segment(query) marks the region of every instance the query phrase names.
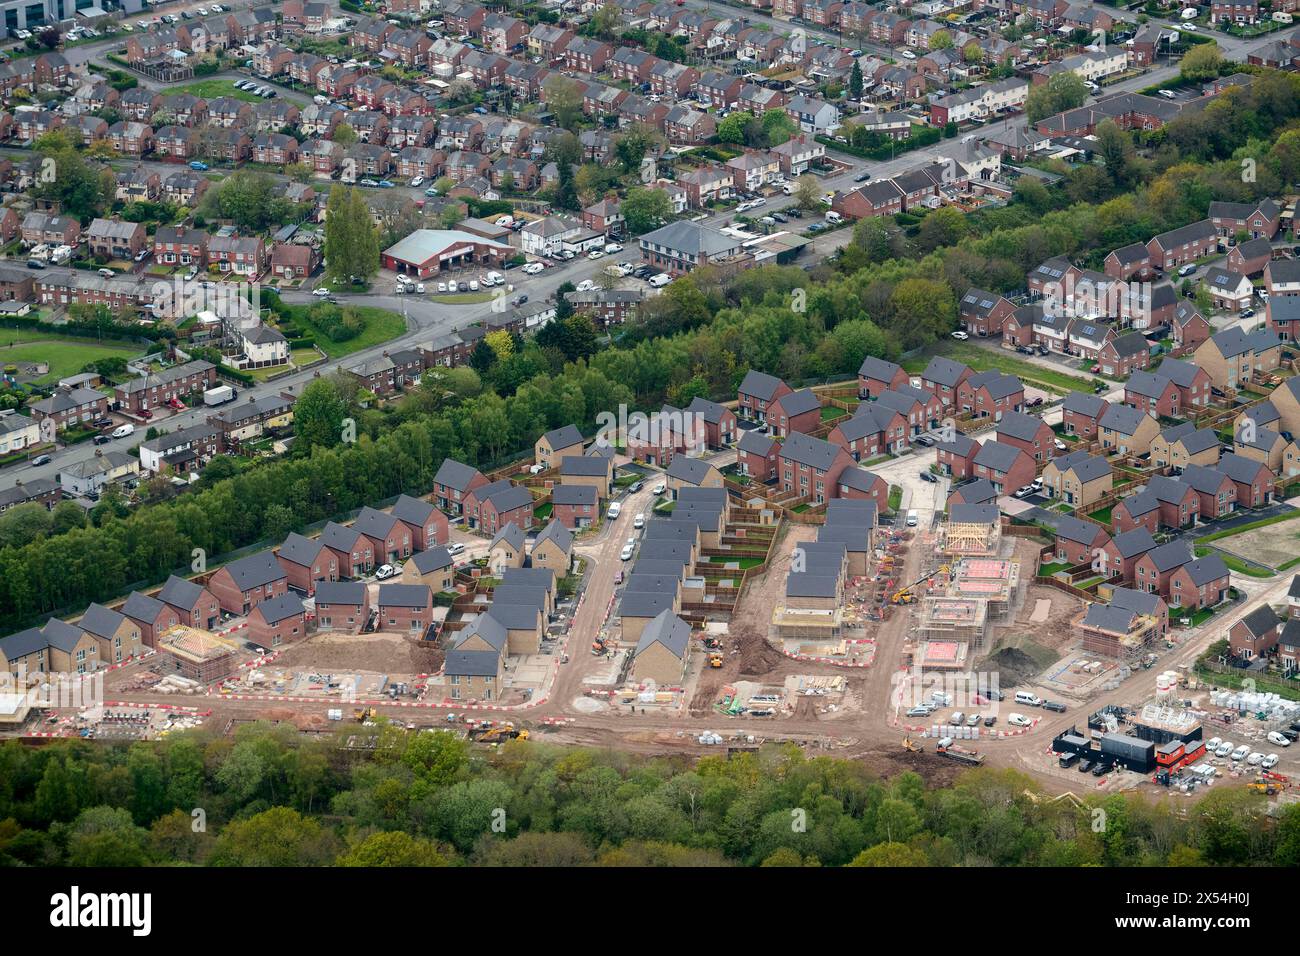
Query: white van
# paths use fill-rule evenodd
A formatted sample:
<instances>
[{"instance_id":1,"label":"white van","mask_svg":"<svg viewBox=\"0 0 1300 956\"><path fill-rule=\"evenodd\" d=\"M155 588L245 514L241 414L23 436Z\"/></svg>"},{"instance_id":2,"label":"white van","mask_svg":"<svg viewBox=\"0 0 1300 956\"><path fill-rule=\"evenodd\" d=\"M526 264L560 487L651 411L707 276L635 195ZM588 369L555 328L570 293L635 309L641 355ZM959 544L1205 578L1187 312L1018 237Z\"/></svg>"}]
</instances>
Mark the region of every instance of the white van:
<instances>
[{"instance_id":1,"label":"white van","mask_svg":"<svg viewBox=\"0 0 1300 956\"><path fill-rule=\"evenodd\" d=\"M617 519L621 513L621 503L617 502L612 502L609 506L607 513L607 518L611 520Z\"/></svg>"},{"instance_id":2,"label":"white van","mask_svg":"<svg viewBox=\"0 0 1300 956\"><path fill-rule=\"evenodd\" d=\"M111 434L113 438L122 438L131 435L134 431L134 425L130 423L126 423L115 428Z\"/></svg>"},{"instance_id":3,"label":"white van","mask_svg":"<svg viewBox=\"0 0 1300 956\"><path fill-rule=\"evenodd\" d=\"M842 215L834 211L830 211L825 214L826 221L833 224L840 224L843 220Z\"/></svg>"},{"instance_id":4,"label":"white van","mask_svg":"<svg viewBox=\"0 0 1300 956\"><path fill-rule=\"evenodd\" d=\"M1291 743L1290 739L1278 731L1270 731L1267 735L1267 740L1276 745L1284 747L1289 747Z\"/></svg>"},{"instance_id":5,"label":"white van","mask_svg":"<svg viewBox=\"0 0 1300 956\"><path fill-rule=\"evenodd\" d=\"M908 510L906 517L906 527L916 527L918 524L919 518L916 510Z\"/></svg>"},{"instance_id":6,"label":"white van","mask_svg":"<svg viewBox=\"0 0 1300 956\"><path fill-rule=\"evenodd\" d=\"M1014 699L1017 704L1023 704L1029 706L1041 706L1042 702L1041 698L1034 694L1026 691L1016 692Z\"/></svg>"},{"instance_id":7,"label":"white van","mask_svg":"<svg viewBox=\"0 0 1300 956\"><path fill-rule=\"evenodd\" d=\"M796 187L793 183L787 182L784 182L781 187L782 193L787 196L793 195Z\"/></svg>"},{"instance_id":8,"label":"white van","mask_svg":"<svg viewBox=\"0 0 1300 956\"><path fill-rule=\"evenodd\" d=\"M672 282L672 277L666 273L658 273L648 280L649 285L656 288L661 288Z\"/></svg>"}]
</instances>

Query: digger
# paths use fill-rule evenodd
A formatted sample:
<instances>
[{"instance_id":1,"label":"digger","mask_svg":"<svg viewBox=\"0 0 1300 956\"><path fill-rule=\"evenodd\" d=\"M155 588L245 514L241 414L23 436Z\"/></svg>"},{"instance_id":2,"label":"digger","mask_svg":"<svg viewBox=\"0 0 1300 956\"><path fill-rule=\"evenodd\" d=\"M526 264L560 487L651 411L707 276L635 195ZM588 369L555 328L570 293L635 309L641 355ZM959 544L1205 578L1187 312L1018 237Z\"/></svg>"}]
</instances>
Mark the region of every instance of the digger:
<instances>
[{"instance_id":1,"label":"digger","mask_svg":"<svg viewBox=\"0 0 1300 956\"><path fill-rule=\"evenodd\" d=\"M951 566L944 565L927 575L897 590L890 599L891 603L897 605L907 605L914 604L917 599L916 587L937 578L951 577Z\"/></svg>"},{"instance_id":2,"label":"digger","mask_svg":"<svg viewBox=\"0 0 1300 956\"><path fill-rule=\"evenodd\" d=\"M708 659L708 666L711 668L721 668L723 665L723 656L721 652L714 652L709 654Z\"/></svg>"},{"instance_id":3,"label":"digger","mask_svg":"<svg viewBox=\"0 0 1300 956\"><path fill-rule=\"evenodd\" d=\"M912 753L919 753L923 752L923 748L912 741L909 735L908 737L903 738L902 745L905 750Z\"/></svg>"}]
</instances>

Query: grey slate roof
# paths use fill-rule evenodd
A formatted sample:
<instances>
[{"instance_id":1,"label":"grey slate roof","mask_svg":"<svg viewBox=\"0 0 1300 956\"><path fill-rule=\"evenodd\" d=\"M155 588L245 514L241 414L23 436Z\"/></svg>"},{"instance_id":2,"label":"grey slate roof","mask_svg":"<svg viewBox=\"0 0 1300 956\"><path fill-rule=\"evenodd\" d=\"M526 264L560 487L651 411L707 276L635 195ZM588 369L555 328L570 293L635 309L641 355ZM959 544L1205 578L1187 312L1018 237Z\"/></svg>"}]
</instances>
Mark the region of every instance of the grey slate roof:
<instances>
[{"instance_id":1,"label":"grey slate roof","mask_svg":"<svg viewBox=\"0 0 1300 956\"><path fill-rule=\"evenodd\" d=\"M270 550L266 550L240 559L224 566L241 592L248 591L285 578L286 574Z\"/></svg>"},{"instance_id":2,"label":"grey slate roof","mask_svg":"<svg viewBox=\"0 0 1300 956\"><path fill-rule=\"evenodd\" d=\"M446 458L443 462L435 476L434 482L463 492L468 488L469 484L478 473L477 469L450 458Z\"/></svg>"},{"instance_id":3,"label":"grey slate roof","mask_svg":"<svg viewBox=\"0 0 1300 956\"><path fill-rule=\"evenodd\" d=\"M122 613L134 620L152 622L162 613L166 606L162 601L138 591L132 591L122 606Z\"/></svg>"},{"instance_id":4,"label":"grey slate roof","mask_svg":"<svg viewBox=\"0 0 1300 956\"><path fill-rule=\"evenodd\" d=\"M1098 525L1069 515L1063 515L1055 524L1057 538L1079 542L1091 546L1098 536L1105 533L1104 529Z\"/></svg>"},{"instance_id":5,"label":"grey slate roof","mask_svg":"<svg viewBox=\"0 0 1300 956\"><path fill-rule=\"evenodd\" d=\"M468 638L475 636L480 637L500 653L504 653L508 644L507 626L489 613L479 615L470 622L468 626L452 636L453 648L460 648Z\"/></svg>"},{"instance_id":6,"label":"grey slate roof","mask_svg":"<svg viewBox=\"0 0 1300 956\"><path fill-rule=\"evenodd\" d=\"M901 369L900 365L872 356L867 356L863 361L858 373L859 377L889 383Z\"/></svg>"},{"instance_id":7,"label":"grey slate roof","mask_svg":"<svg viewBox=\"0 0 1300 956\"><path fill-rule=\"evenodd\" d=\"M1225 452L1221 456L1217 466L1218 470L1226 475L1234 481L1249 484L1253 483L1261 471L1267 472L1267 467L1264 463L1230 452Z\"/></svg>"},{"instance_id":8,"label":"grey slate roof","mask_svg":"<svg viewBox=\"0 0 1300 956\"><path fill-rule=\"evenodd\" d=\"M976 464L1002 472L1008 471L1015 463L1018 457L1024 454L1023 450L1013 446L995 441L985 441L982 445L974 460Z\"/></svg>"},{"instance_id":9,"label":"grey slate roof","mask_svg":"<svg viewBox=\"0 0 1300 956\"><path fill-rule=\"evenodd\" d=\"M776 440L770 436L756 430L743 430L737 445L738 450L760 457L767 457L771 452L773 446L777 444Z\"/></svg>"},{"instance_id":10,"label":"grey slate roof","mask_svg":"<svg viewBox=\"0 0 1300 956\"><path fill-rule=\"evenodd\" d=\"M365 604L367 599L367 586L364 582L322 581L317 583L314 595L315 605L319 607L329 605L355 605L359 606Z\"/></svg>"},{"instance_id":11,"label":"grey slate roof","mask_svg":"<svg viewBox=\"0 0 1300 956\"><path fill-rule=\"evenodd\" d=\"M778 401L788 417L793 417L814 410L819 410L821 406L820 400L811 389L803 389L785 395Z\"/></svg>"},{"instance_id":12,"label":"grey slate roof","mask_svg":"<svg viewBox=\"0 0 1300 956\"><path fill-rule=\"evenodd\" d=\"M1080 450L1058 458L1054 459L1059 472L1064 473L1072 469L1080 481L1086 483L1112 473L1110 462L1101 457L1090 455L1087 451Z\"/></svg>"},{"instance_id":13,"label":"grey slate roof","mask_svg":"<svg viewBox=\"0 0 1300 956\"><path fill-rule=\"evenodd\" d=\"M781 448L780 457L789 459L797 463L806 465L816 471L825 472L829 469L842 449L837 445L800 433L796 432L788 435Z\"/></svg>"},{"instance_id":14,"label":"grey slate roof","mask_svg":"<svg viewBox=\"0 0 1300 956\"><path fill-rule=\"evenodd\" d=\"M1084 626L1098 629L1110 633L1122 635L1128 634L1132 628L1137 615L1132 609L1095 603L1090 605L1084 620Z\"/></svg>"},{"instance_id":15,"label":"grey slate roof","mask_svg":"<svg viewBox=\"0 0 1300 956\"><path fill-rule=\"evenodd\" d=\"M780 378L752 369L746 373L738 390L741 393L753 396L764 401L770 401L778 387L783 384Z\"/></svg>"},{"instance_id":16,"label":"grey slate roof","mask_svg":"<svg viewBox=\"0 0 1300 956\"><path fill-rule=\"evenodd\" d=\"M525 532L516 524L512 521L499 530L492 540L490 547L495 548L497 544L503 542L518 552L523 552L526 537Z\"/></svg>"},{"instance_id":17,"label":"grey slate roof","mask_svg":"<svg viewBox=\"0 0 1300 956\"><path fill-rule=\"evenodd\" d=\"M267 623L273 625L294 616L304 614L303 602L296 594L286 593L260 602L255 609Z\"/></svg>"},{"instance_id":18,"label":"grey slate roof","mask_svg":"<svg viewBox=\"0 0 1300 956\"><path fill-rule=\"evenodd\" d=\"M108 638L114 635L125 619L123 614L98 603L91 603L77 625L82 629L98 637Z\"/></svg>"},{"instance_id":19,"label":"grey slate roof","mask_svg":"<svg viewBox=\"0 0 1300 956\"><path fill-rule=\"evenodd\" d=\"M1037 439L1040 431L1044 426L1043 420L1038 417L1018 412L1009 412L1004 414L1001 420L994 429L999 436L1004 435L1025 441L1032 442Z\"/></svg>"},{"instance_id":20,"label":"grey slate roof","mask_svg":"<svg viewBox=\"0 0 1300 956\"><path fill-rule=\"evenodd\" d=\"M201 595L203 588L196 583L171 574L158 594L158 599L167 604L188 609L192 608Z\"/></svg>"},{"instance_id":21,"label":"grey slate roof","mask_svg":"<svg viewBox=\"0 0 1300 956\"><path fill-rule=\"evenodd\" d=\"M611 459L582 455L566 455L560 460L560 477L608 477L611 471Z\"/></svg>"},{"instance_id":22,"label":"grey slate roof","mask_svg":"<svg viewBox=\"0 0 1300 956\"><path fill-rule=\"evenodd\" d=\"M674 456L666 472L669 477L692 484L698 484L706 479L712 466L708 462L680 454Z\"/></svg>"},{"instance_id":23,"label":"grey slate roof","mask_svg":"<svg viewBox=\"0 0 1300 956\"><path fill-rule=\"evenodd\" d=\"M1127 559L1135 557L1154 549L1156 545L1153 537L1145 527L1139 527L1113 536L1112 541L1121 557Z\"/></svg>"},{"instance_id":24,"label":"grey slate roof","mask_svg":"<svg viewBox=\"0 0 1300 956\"><path fill-rule=\"evenodd\" d=\"M559 546L562 551L568 553L572 550L573 536L567 527L557 520L552 520L535 539L534 550L545 541L550 541Z\"/></svg>"},{"instance_id":25,"label":"grey slate roof","mask_svg":"<svg viewBox=\"0 0 1300 956\"><path fill-rule=\"evenodd\" d=\"M1186 571L1193 584L1198 587L1229 576L1229 571L1221 556L1217 553L1212 553L1204 557L1193 561L1186 566Z\"/></svg>"},{"instance_id":26,"label":"grey slate roof","mask_svg":"<svg viewBox=\"0 0 1300 956\"><path fill-rule=\"evenodd\" d=\"M831 598L836 597L839 592L840 575L836 573L827 573L823 570L819 569L802 573L792 573L787 576L785 593L787 597L808 597Z\"/></svg>"},{"instance_id":27,"label":"grey slate roof","mask_svg":"<svg viewBox=\"0 0 1300 956\"><path fill-rule=\"evenodd\" d=\"M548 443L552 449L559 449L582 443L584 439L576 425L570 424L548 431L543 437Z\"/></svg>"},{"instance_id":28,"label":"grey slate roof","mask_svg":"<svg viewBox=\"0 0 1300 956\"><path fill-rule=\"evenodd\" d=\"M931 360L922 374L922 380L953 388L962 375L970 370L962 363L940 356L935 356Z\"/></svg>"},{"instance_id":29,"label":"grey slate roof","mask_svg":"<svg viewBox=\"0 0 1300 956\"><path fill-rule=\"evenodd\" d=\"M418 584L385 583L379 585L377 603L379 607L388 606L411 608L426 608L430 606L431 600L431 590L428 585Z\"/></svg>"},{"instance_id":30,"label":"grey slate roof","mask_svg":"<svg viewBox=\"0 0 1300 956\"><path fill-rule=\"evenodd\" d=\"M1131 435L1135 433L1142 421L1147 415L1143 412L1129 406L1119 405L1112 405L1098 422L1101 427L1114 431L1122 435Z\"/></svg>"},{"instance_id":31,"label":"grey slate roof","mask_svg":"<svg viewBox=\"0 0 1300 956\"><path fill-rule=\"evenodd\" d=\"M427 574L454 565L454 559L446 547L437 546L416 553L409 559L420 574Z\"/></svg>"},{"instance_id":32,"label":"grey slate roof","mask_svg":"<svg viewBox=\"0 0 1300 956\"><path fill-rule=\"evenodd\" d=\"M598 499L598 489L593 485L562 485L552 488L552 504L563 506L596 506Z\"/></svg>"},{"instance_id":33,"label":"grey slate roof","mask_svg":"<svg viewBox=\"0 0 1300 956\"><path fill-rule=\"evenodd\" d=\"M655 644L660 644L678 658L684 660L688 652L691 630L688 624L669 610L664 610L645 626L638 642L634 655L638 655Z\"/></svg>"},{"instance_id":34,"label":"grey slate roof","mask_svg":"<svg viewBox=\"0 0 1300 956\"><path fill-rule=\"evenodd\" d=\"M501 656L498 652L469 650L449 650L445 658L443 671L445 675L465 677L496 677L499 673Z\"/></svg>"},{"instance_id":35,"label":"grey slate roof","mask_svg":"<svg viewBox=\"0 0 1300 956\"><path fill-rule=\"evenodd\" d=\"M528 568L508 568L503 571L501 578L503 584L510 585L517 584L543 587L554 594L556 587L556 576L553 570L542 567L530 567Z\"/></svg>"},{"instance_id":36,"label":"grey slate roof","mask_svg":"<svg viewBox=\"0 0 1300 956\"><path fill-rule=\"evenodd\" d=\"M1185 541L1177 540L1153 549L1148 555L1159 572L1166 572L1191 563L1194 559L1191 548Z\"/></svg>"},{"instance_id":37,"label":"grey slate roof","mask_svg":"<svg viewBox=\"0 0 1300 956\"><path fill-rule=\"evenodd\" d=\"M391 511L393 516L406 523L422 527L426 525L429 518L436 509L432 503L425 500L402 494L394 504Z\"/></svg>"},{"instance_id":38,"label":"grey slate roof","mask_svg":"<svg viewBox=\"0 0 1300 956\"><path fill-rule=\"evenodd\" d=\"M1112 606L1121 607L1150 616L1158 616L1161 599L1159 595L1131 588L1113 588L1111 602Z\"/></svg>"},{"instance_id":39,"label":"grey slate roof","mask_svg":"<svg viewBox=\"0 0 1300 956\"><path fill-rule=\"evenodd\" d=\"M665 610L671 610L675 593L641 591L629 592L625 590L620 605L620 615L625 619L629 617L640 618L654 618Z\"/></svg>"},{"instance_id":40,"label":"grey slate roof","mask_svg":"<svg viewBox=\"0 0 1300 956\"><path fill-rule=\"evenodd\" d=\"M978 504L995 503L998 496L997 492L992 482L985 478L977 478L952 487L948 496L960 492L964 500L968 503Z\"/></svg>"},{"instance_id":41,"label":"grey slate roof","mask_svg":"<svg viewBox=\"0 0 1300 956\"><path fill-rule=\"evenodd\" d=\"M325 546L319 539L312 539L295 532L291 532L279 548L278 554L283 559L304 567L310 567L315 561Z\"/></svg>"}]
</instances>

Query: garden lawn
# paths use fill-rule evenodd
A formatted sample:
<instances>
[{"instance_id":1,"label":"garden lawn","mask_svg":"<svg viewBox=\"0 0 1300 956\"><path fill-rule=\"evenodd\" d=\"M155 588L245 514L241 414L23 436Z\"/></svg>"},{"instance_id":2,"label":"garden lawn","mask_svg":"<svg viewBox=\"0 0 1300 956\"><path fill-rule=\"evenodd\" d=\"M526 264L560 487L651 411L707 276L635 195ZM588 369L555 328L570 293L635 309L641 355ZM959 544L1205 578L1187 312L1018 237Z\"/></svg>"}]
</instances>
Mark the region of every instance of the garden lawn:
<instances>
[{"instance_id":1,"label":"garden lawn","mask_svg":"<svg viewBox=\"0 0 1300 956\"><path fill-rule=\"evenodd\" d=\"M710 556L709 562L712 564L724 565L729 564L736 564L740 570L747 570L763 563L763 559L756 557L744 557L732 558L720 555Z\"/></svg>"},{"instance_id":2,"label":"garden lawn","mask_svg":"<svg viewBox=\"0 0 1300 956\"><path fill-rule=\"evenodd\" d=\"M265 102L264 98L244 90L237 89L232 80L220 79L204 79L168 90L172 93L187 93L208 100L219 97L228 96L247 102Z\"/></svg>"},{"instance_id":3,"label":"garden lawn","mask_svg":"<svg viewBox=\"0 0 1300 956\"><path fill-rule=\"evenodd\" d=\"M25 362L49 362L49 374L34 380L39 384L55 383L62 378L77 374L89 363L106 358L132 359L142 353L138 346L125 343L114 343L109 340L98 341L91 339L34 335L18 331L0 330L0 366ZM10 348L10 342L16 343Z\"/></svg>"},{"instance_id":4,"label":"garden lawn","mask_svg":"<svg viewBox=\"0 0 1300 956\"><path fill-rule=\"evenodd\" d=\"M365 323L365 329L354 338L339 342L331 341L310 320L307 305L289 305L282 302L276 310L291 318L294 324L305 332L312 334L316 344L331 359L337 359L381 344L403 334L406 330L405 321L399 313L375 307L349 305L345 307L358 313Z\"/></svg>"},{"instance_id":5,"label":"garden lawn","mask_svg":"<svg viewBox=\"0 0 1300 956\"><path fill-rule=\"evenodd\" d=\"M903 368L910 374L919 374L928 364L933 355L942 355L965 364L977 371L994 369L1017 376L1024 382L1037 385L1062 394L1072 391L1092 392L1092 381L1087 378L1069 374L1022 360L1011 355L970 343L952 340L940 343L924 351L921 355L903 362Z\"/></svg>"}]
</instances>

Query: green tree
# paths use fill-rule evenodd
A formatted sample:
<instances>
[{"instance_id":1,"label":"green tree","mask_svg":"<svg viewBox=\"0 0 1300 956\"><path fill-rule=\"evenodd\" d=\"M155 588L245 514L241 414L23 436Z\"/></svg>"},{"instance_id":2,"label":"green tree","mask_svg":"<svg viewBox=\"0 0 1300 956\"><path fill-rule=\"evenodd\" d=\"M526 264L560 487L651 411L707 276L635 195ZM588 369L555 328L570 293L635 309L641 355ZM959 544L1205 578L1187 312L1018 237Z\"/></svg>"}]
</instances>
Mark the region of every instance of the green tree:
<instances>
[{"instance_id":1,"label":"green tree","mask_svg":"<svg viewBox=\"0 0 1300 956\"><path fill-rule=\"evenodd\" d=\"M439 867L451 865L447 856L432 842L414 837L404 832L381 832L372 834L352 846L337 858L335 865L345 867Z\"/></svg>"},{"instance_id":2,"label":"green tree","mask_svg":"<svg viewBox=\"0 0 1300 956\"><path fill-rule=\"evenodd\" d=\"M327 202L324 249L329 275L346 280L354 276L366 280L379 270L379 236L370 210L357 188L337 185L331 189Z\"/></svg>"},{"instance_id":3,"label":"green tree","mask_svg":"<svg viewBox=\"0 0 1300 956\"><path fill-rule=\"evenodd\" d=\"M735 111L730 114L718 124L716 134L719 142L726 143L741 144L745 142L746 126L755 119L754 113L743 111Z\"/></svg>"},{"instance_id":4,"label":"green tree","mask_svg":"<svg viewBox=\"0 0 1300 956\"><path fill-rule=\"evenodd\" d=\"M216 840L210 863L215 866L246 866L285 867L326 865L336 856L336 839L315 820L301 815L298 811L285 807L275 807L244 820L238 820L228 823Z\"/></svg>"},{"instance_id":5,"label":"green tree","mask_svg":"<svg viewBox=\"0 0 1300 956\"><path fill-rule=\"evenodd\" d=\"M1196 82L1204 82L1218 77L1224 60L1221 49L1214 43L1205 43L1192 46L1180 61L1180 76L1185 80Z\"/></svg>"},{"instance_id":6,"label":"green tree","mask_svg":"<svg viewBox=\"0 0 1300 956\"><path fill-rule=\"evenodd\" d=\"M564 129L573 130L582 114L583 96L582 89L577 81L558 73L552 73L543 83L543 98L548 108L555 117L557 125Z\"/></svg>"},{"instance_id":7,"label":"green tree","mask_svg":"<svg viewBox=\"0 0 1300 956\"><path fill-rule=\"evenodd\" d=\"M1084 80L1073 72L1068 71L1054 74L1046 83L1031 87L1025 106L1026 117L1031 124L1054 114L1081 106L1087 97L1088 89Z\"/></svg>"},{"instance_id":8,"label":"green tree","mask_svg":"<svg viewBox=\"0 0 1300 956\"><path fill-rule=\"evenodd\" d=\"M667 220L672 215L672 205L667 195L661 188L639 187L630 188L619 206L628 230L633 235L640 235L653 229Z\"/></svg>"},{"instance_id":9,"label":"green tree","mask_svg":"<svg viewBox=\"0 0 1300 956\"><path fill-rule=\"evenodd\" d=\"M295 451L300 454L308 455L313 447L335 447L343 437L343 424L348 410L335 382L326 378L313 379L306 385L294 407L295 441Z\"/></svg>"},{"instance_id":10,"label":"green tree","mask_svg":"<svg viewBox=\"0 0 1300 956\"><path fill-rule=\"evenodd\" d=\"M849 94L852 99L859 100L862 95L864 83L863 77L860 65L857 59L855 59L851 69L849 81Z\"/></svg>"}]
</instances>

